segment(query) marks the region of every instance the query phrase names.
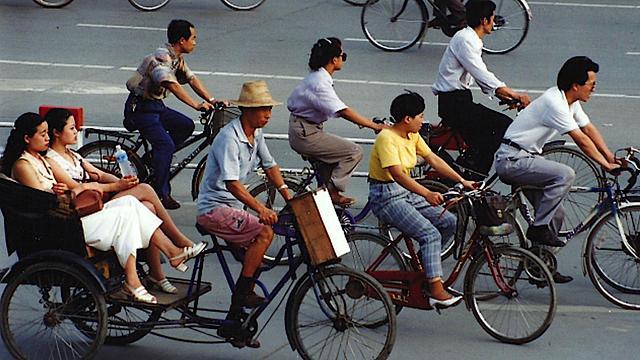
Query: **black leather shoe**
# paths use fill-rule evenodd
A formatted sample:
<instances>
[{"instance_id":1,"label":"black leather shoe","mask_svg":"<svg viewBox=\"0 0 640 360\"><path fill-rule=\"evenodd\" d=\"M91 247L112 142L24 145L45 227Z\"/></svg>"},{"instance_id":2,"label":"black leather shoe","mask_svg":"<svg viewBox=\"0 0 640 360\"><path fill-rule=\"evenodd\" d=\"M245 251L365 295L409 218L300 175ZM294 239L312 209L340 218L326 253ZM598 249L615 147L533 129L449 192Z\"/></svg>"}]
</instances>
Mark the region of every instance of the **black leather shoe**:
<instances>
[{"instance_id":1,"label":"black leather shoe","mask_svg":"<svg viewBox=\"0 0 640 360\"><path fill-rule=\"evenodd\" d=\"M167 195L161 199L161 202L165 209L169 210L173 210L177 209L181 207L180 203L174 199L171 195Z\"/></svg>"},{"instance_id":2,"label":"black leather shoe","mask_svg":"<svg viewBox=\"0 0 640 360\"><path fill-rule=\"evenodd\" d=\"M553 234L547 225L541 225L535 226L531 225L527 231L526 236L533 244L538 245L545 245L555 247L564 247L565 245L564 241L559 240L557 236Z\"/></svg>"},{"instance_id":3,"label":"black leather shoe","mask_svg":"<svg viewBox=\"0 0 640 360\"><path fill-rule=\"evenodd\" d=\"M556 271L553 276L554 282L558 284L561 284L570 282L574 279L571 276L563 275Z\"/></svg>"},{"instance_id":4,"label":"black leather shoe","mask_svg":"<svg viewBox=\"0 0 640 360\"><path fill-rule=\"evenodd\" d=\"M254 292L252 291L244 297L241 301L243 307L250 308L254 308L258 307L263 304L266 300L264 297L258 295Z\"/></svg>"}]
</instances>

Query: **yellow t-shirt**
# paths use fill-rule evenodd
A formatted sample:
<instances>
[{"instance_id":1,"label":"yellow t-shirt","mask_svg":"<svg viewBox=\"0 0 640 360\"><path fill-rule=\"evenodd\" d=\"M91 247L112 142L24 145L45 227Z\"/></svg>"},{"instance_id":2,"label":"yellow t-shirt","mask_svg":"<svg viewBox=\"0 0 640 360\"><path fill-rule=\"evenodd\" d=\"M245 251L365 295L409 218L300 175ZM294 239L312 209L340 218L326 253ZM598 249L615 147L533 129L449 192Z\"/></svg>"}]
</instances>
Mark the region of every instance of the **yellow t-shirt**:
<instances>
[{"instance_id":1,"label":"yellow t-shirt","mask_svg":"<svg viewBox=\"0 0 640 360\"><path fill-rule=\"evenodd\" d=\"M387 168L396 165L400 165L403 171L407 174L415 167L417 160L417 155L424 157L430 155L431 151L421 136L417 133L410 133L408 138L404 138L390 129L385 129L380 132L375 141L371 154L369 166L369 177L379 181L392 181L394 180Z\"/></svg>"}]
</instances>

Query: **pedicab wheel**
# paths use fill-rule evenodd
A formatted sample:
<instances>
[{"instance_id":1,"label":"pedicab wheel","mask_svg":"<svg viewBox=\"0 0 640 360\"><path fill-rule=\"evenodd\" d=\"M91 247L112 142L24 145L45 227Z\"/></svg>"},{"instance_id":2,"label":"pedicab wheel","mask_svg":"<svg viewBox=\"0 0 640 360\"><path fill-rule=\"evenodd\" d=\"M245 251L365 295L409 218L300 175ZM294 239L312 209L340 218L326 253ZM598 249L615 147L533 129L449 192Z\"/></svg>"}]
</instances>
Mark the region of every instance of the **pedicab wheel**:
<instances>
[{"instance_id":1,"label":"pedicab wheel","mask_svg":"<svg viewBox=\"0 0 640 360\"><path fill-rule=\"evenodd\" d=\"M306 275L298 281L288 300L285 313L285 326L289 341L303 359L333 359L344 356L345 347L349 348L353 358L386 359L394 346L396 331L396 319L393 306L386 292L380 284L367 274L341 266L317 268L311 275Z\"/></svg>"},{"instance_id":2,"label":"pedicab wheel","mask_svg":"<svg viewBox=\"0 0 640 360\"><path fill-rule=\"evenodd\" d=\"M221 0L224 5L234 10L243 11L253 10L263 4L267 0Z\"/></svg>"},{"instance_id":3,"label":"pedicab wheel","mask_svg":"<svg viewBox=\"0 0 640 360\"><path fill-rule=\"evenodd\" d=\"M107 312L104 298L95 282L82 271L75 267L66 264L53 262L44 262L30 265L8 283L0 300L1 318L0 332L10 354L18 359L89 359L94 357L105 339L107 331ZM92 331L85 331L77 324L91 324Z\"/></svg>"},{"instance_id":4,"label":"pedicab wheel","mask_svg":"<svg viewBox=\"0 0 640 360\"><path fill-rule=\"evenodd\" d=\"M71 3L74 0L34 0L35 3L43 7L50 8L60 8L65 6Z\"/></svg>"},{"instance_id":5,"label":"pedicab wheel","mask_svg":"<svg viewBox=\"0 0 640 360\"><path fill-rule=\"evenodd\" d=\"M154 11L159 9L163 7L168 4L170 0L129 0L130 4L136 8L137 9L143 11Z\"/></svg>"}]
</instances>

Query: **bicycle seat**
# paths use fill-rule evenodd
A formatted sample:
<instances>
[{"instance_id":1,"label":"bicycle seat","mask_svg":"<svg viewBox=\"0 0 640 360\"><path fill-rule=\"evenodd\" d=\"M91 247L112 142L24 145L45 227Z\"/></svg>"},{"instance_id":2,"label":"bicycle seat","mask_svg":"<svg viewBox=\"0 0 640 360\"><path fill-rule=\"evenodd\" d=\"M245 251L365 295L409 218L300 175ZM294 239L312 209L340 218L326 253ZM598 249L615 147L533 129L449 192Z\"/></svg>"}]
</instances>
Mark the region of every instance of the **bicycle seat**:
<instances>
[{"instance_id":1,"label":"bicycle seat","mask_svg":"<svg viewBox=\"0 0 640 360\"><path fill-rule=\"evenodd\" d=\"M500 225L494 226L488 226L482 225L478 227L479 233L484 236L503 236L511 234L514 230L513 226L509 223L505 223Z\"/></svg>"}]
</instances>

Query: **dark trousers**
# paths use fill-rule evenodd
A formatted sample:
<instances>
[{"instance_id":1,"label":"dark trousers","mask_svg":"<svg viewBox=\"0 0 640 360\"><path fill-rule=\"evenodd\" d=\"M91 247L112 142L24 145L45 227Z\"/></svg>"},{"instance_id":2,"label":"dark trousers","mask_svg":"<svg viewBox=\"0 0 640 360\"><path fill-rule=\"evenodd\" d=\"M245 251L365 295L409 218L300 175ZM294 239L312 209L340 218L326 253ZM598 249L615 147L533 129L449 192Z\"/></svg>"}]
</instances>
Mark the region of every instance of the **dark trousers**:
<instances>
[{"instance_id":1,"label":"dark trousers","mask_svg":"<svg viewBox=\"0 0 640 360\"><path fill-rule=\"evenodd\" d=\"M154 174L153 187L161 199L171 193L169 178L169 173L173 154L177 146L183 143L193 132L195 128L194 122L188 117L165 106L161 100L145 100L130 94L125 104L124 115L151 145L153 153L152 164Z\"/></svg>"},{"instance_id":2,"label":"dark trousers","mask_svg":"<svg viewBox=\"0 0 640 360\"><path fill-rule=\"evenodd\" d=\"M494 155L501 143L504 133L513 120L508 116L473 102L471 91L467 90L458 90L450 92L438 94L438 114L442 120L443 124L459 132L469 147L465 155L466 165L477 171L487 174L493 162Z\"/></svg>"}]
</instances>

